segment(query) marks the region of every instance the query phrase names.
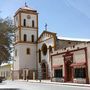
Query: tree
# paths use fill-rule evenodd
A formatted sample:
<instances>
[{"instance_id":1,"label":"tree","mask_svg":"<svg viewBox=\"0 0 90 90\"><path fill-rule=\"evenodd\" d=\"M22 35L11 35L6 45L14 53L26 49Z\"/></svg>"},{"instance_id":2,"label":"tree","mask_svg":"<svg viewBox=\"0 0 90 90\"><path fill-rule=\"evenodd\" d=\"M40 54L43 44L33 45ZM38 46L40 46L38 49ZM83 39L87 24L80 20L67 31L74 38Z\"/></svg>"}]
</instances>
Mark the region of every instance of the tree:
<instances>
[{"instance_id":1,"label":"tree","mask_svg":"<svg viewBox=\"0 0 90 90\"><path fill-rule=\"evenodd\" d=\"M1 17L0 22L0 65L2 62L6 62L11 59L11 53L13 45L14 33L14 27L12 23L12 20L11 19L7 17L8 18L2 19Z\"/></svg>"}]
</instances>

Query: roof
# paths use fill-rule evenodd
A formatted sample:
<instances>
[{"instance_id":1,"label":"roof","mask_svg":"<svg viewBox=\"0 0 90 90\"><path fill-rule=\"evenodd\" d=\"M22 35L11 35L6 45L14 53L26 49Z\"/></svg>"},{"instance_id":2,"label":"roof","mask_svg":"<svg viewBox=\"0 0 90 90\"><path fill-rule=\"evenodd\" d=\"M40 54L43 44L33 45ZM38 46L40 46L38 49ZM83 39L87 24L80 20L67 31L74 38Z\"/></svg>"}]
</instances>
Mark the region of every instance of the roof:
<instances>
[{"instance_id":1,"label":"roof","mask_svg":"<svg viewBox=\"0 0 90 90\"><path fill-rule=\"evenodd\" d=\"M18 9L30 10L34 10L35 9L31 9L33 8L26 6L24 6Z\"/></svg>"},{"instance_id":2,"label":"roof","mask_svg":"<svg viewBox=\"0 0 90 90\"><path fill-rule=\"evenodd\" d=\"M90 39L85 39L81 38L83 39L79 38L75 38L63 37L59 36L58 39L63 40L65 40L76 41L89 42L90 42Z\"/></svg>"},{"instance_id":3,"label":"roof","mask_svg":"<svg viewBox=\"0 0 90 90\"><path fill-rule=\"evenodd\" d=\"M44 33L47 33L52 35L56 35L56 33L44 30L40 36L39 36L38 40L41 38Z\"/></svg>"},{"instance_id":4,"label":"roof","mask_svg":"<svg viewBox=\"0 0 90 90\"><path fill-rule=\"evenodd\" d=\"M25 11L23 12L28 11L37 12L37 10L30 8L32 7L25 6L20 7L16 12L15 15L19 12L22 11Z\"/></svg>"}]
</instances>

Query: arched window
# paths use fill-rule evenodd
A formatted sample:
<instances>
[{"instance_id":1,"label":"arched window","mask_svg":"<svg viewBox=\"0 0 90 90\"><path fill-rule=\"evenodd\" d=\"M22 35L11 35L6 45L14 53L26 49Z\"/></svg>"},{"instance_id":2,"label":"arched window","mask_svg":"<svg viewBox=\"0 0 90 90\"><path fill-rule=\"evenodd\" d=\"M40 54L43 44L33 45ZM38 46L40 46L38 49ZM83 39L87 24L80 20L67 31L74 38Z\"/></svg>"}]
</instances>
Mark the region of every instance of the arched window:
<instances>
[{"instance_id":1,"label":"arched window","mask_svg":"<svg viewBox=\"0 0 90 90\"><path fill-rule=\"evenodd\" d=\"M26 26L26 19L24 19L23 24L23 26Z\"/></svg>"},{"instance_id":2,"label":"arched window","mask_svg":"<svg viewBox=\"0 0 90 90\"><path fill-rule=\"evenodd\" d=\"M34 35L31 36L32 42L34 42Z\"/></svg>"},{"instance_id":3,"label":"arched window","mask_svg":"<svg viewBox=\"0 0 90 90\"><path fill-rule=\"evenodd\" d=\"M41 50L39 48L39 63L41 63Z\"/></svg>"},{"instance_id":4,"label":"arched window","mask_svg":"<svg viewBox=\"0 0 90 90\"><path fill-rule=\"evenodd\" d=\"M52 52L52 48L53 47L49 46L49 52Z\"/></svg>"},{"instance_id":5,"label":"arched window","mask_svg":"<svg viewBox=\"0 0 90 90\"><path fill-rule=\"evenodd\" d=\"M34 27L34 20L32 20L32 27Z\"/></svg>"},{"instance_id":6,"label":"arched window","mask_svg":"<svg viewBox=\"0 0 90 90\"><path fill-rule=\"evenodd\" d=\"M43 55L46 55L47 53L47 45L44 43L42 46L42 51Z\"/></svg>"},{"instance_id":7,"label":"arched window","mask_svg":"<svg viewBox=\"0 0 90 90\"><path fill-rule=\"evenodd\" d=\"M27 51L27 55L30 54L30 48L27 48L26 53Z\"/></svg>"},{"instance_id":8,"label":"arched window","mask_svg":"<svg viewBox=\"0 0 90 90\"><path fill-rule=\"evenodd\" d=\"M24 41L27 41L27 36L28 35L24 34Z\"/></svg>"}]
</instances>

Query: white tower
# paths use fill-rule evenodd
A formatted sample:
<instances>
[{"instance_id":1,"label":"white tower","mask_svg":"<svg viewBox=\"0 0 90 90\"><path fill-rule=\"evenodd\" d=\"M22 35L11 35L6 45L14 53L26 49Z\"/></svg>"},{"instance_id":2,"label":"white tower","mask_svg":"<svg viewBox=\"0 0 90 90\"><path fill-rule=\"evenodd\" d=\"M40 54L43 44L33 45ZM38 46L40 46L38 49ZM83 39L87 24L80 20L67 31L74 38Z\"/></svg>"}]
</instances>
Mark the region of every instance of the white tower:
<instances>
[{"instance_id":1,"label":"white tower","mask_svg":"<svg viewBox=\"0 0 90 90\"><path fill-rule=\"evenodd\" d=\"M14 79L26 79L28 75L29 80L30 79L32 79L34 74L33 72L35 72L36 68L36 49L37 45L36 47L36 42L38 38L38 15L37 11L30 8L26 5L24 6L26 7L19 8L16 12L14 18L16 28L17 27L15 31L16 38L14 48L15 46L15 50L14 65Z\"/></svg>"}]
</instances>

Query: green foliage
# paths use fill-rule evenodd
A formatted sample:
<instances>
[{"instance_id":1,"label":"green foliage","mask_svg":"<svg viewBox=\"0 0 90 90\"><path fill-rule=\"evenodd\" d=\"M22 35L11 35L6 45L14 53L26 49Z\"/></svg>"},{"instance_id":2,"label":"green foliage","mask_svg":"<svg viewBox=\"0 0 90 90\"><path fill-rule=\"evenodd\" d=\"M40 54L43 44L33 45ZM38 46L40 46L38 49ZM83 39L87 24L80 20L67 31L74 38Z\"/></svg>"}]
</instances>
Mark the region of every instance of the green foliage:
<instances>
[{"instance_id":1,"label":"green foliage","mask_svg":"<svg viewBox=\"0 0 90 90\"><path fill-rule=\"evenodd\" d=\"M6 61L10 60L11 56L11 53L13 45L14 33L14 27L12 23L12 20L11 19L7 17L6 19L0 19L0 64L3 62L8 62Z\"/></svg>"}]
</instances>

